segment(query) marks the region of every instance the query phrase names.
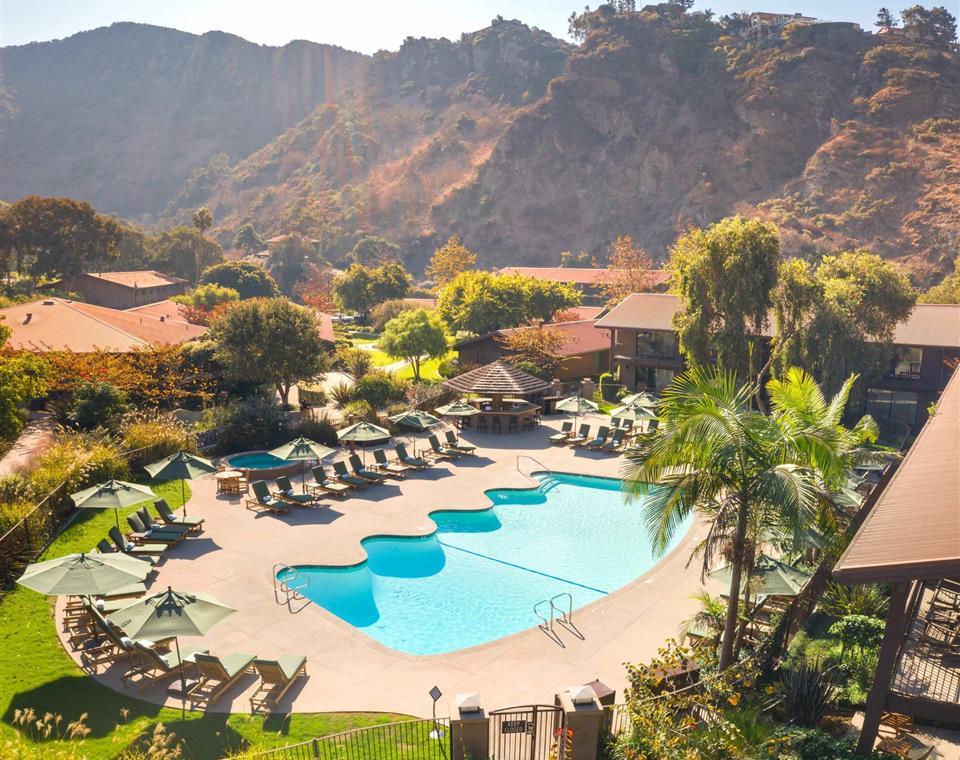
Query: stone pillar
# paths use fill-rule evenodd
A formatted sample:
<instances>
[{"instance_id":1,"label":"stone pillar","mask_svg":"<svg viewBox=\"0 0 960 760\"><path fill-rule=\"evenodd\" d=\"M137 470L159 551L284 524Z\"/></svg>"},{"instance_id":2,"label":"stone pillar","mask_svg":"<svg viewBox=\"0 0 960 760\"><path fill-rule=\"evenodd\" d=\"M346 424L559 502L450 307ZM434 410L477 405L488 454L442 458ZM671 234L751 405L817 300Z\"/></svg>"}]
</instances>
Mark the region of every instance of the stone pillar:
<instances>
[{"instance_id":1,"label":"stone pillar","mask_svg":"<svg viewBox=\"0 0 960 760\"><path fill-rule=\"evenodd\" d=\"M451 760L486 760L489 756L490 723L478 694L456 694L450 708L450 720Z\"/></svg>"},{"instance_id":2,"label":"stone pillar","mask_svg":"<svg viewBox=\"0 0 960 760\"><path fill-rule=\"evenodd\" d=\"M580 381L580 396L589 400L592 400L597 387L596 383L591 378L586 378Z\"/></svg>"},{"instance_id":3,"label":"stone pillar","mask_svg":"<svg viewBox=\"0 0 960 760\"><path fill-rule=\"evenodd\" d=\"M594 690L589 686L573 687L556 695L556 704L564 710L566 728L572 732L572 751L564 760L597 760L603 717L603 709L596 697Z\"/></svg>"}]
</instances>

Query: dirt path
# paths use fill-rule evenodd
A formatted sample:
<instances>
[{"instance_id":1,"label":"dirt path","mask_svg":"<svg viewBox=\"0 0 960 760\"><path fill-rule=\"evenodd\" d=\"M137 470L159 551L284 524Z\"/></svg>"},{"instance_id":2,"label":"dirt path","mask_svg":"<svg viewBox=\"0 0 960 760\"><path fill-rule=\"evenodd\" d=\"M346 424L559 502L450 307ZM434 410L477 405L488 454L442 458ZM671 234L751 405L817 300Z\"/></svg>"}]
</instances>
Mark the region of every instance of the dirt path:
<instances>
[{"instance_id":1,"label":"dirt path","mask_svg":"<svg viewBox=\"0 0 960 760\"><path fill-rule=\"evenodd\" d=\"M30 420L13 445L0 460L0 476L12 474L20 470L30 463L34 457L42 451L52 438L55 426L53 421L44 411L30 414Z\"/></svg>"}]
</instances>

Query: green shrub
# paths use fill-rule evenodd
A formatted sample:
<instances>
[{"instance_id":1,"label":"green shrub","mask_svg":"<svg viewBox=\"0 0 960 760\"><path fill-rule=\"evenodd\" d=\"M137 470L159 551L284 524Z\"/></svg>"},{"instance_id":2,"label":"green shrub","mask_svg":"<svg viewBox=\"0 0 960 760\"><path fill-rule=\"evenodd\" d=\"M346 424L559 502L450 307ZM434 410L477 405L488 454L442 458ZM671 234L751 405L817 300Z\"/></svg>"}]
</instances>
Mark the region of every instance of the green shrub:
<instances>
[{"instance_id":1,"label":"green shrub","mask_svg":"<svg viewBox=\"0 0 960 760\"><path fill-rule=\"evenodd\" d=\"M127 396L121 389L107 382L84 382L77 387L66 402L57 408L60 423L86 431L102 428L108 430L114 430L129 407Z\"/></svg>"},{"instance_id":2,"label":"green shrub","mask_svg":"<svg viewBox=\"0 0 960 760\"><path fill-rule=\"evenodd\" d=\"M371 310L370 319L370 325L377 333L382 332L386 324L392 319L400 314L401 312L418 308L414 305L407 302L402 299L391 299L378 305Z\"/></svg>"},{"instance_id":3,"label":"green shrub","mask_svg":"<svg viewBox=\"0 0 960 760\"><path fill-rule=\"evenodd\" d=\"M461 370L459 359L455 358L449 358L441 361L438 366L437 371L440 376L445 379L449 379L460 374Z\"/></svg>"},{"instance_id":4,"label":"green shrub","mask_svg":"<svg viewBox=\"0 0 960 760\"><path fill-rule=\"evenodd\" d=\"M849 586L839 583L831 582L818 605L821 611L838 618L850 615L864 615L879 618L885 618L889 601L888 596L882 586L867 584Z\"/></svg>"},{"instance_id":5,"label":"green shrub","mask_svg":"<svg viewBox=\"0 0 960 760\"><path fill-rule=\"evenodd\" d=\"M353 386L346 382L341 382L331 388L328 395L338 408L344 408L353 398Z\"/></svg>"},{"instance_id":6,"label":"green shrub","mask_svg":"<svg viewBox=\"0 0 960 760\"><path fill-rule=\"evenodd\" d=\"M885 753L873 752L867 756L856 754L856 743L854 739L839 739L813 728L785 728L778 731L776 735L768 741L767 748L771 757L801 760L866 760L883 760L893 757Z\"/></svg>"},{"instance_id":7,"label":"green shrub","mask_svg":"<svg viewBox=\"0 0 960 760\"><path fill-rule=\"evenodd\" d=\"M149 412L135 412L126 416L121 425L119 435L119 444L123 451L127 452L133 466L140 466L180 451L196 452L196 440L184 424L171 415L151 411Z\"/></svg>"},{"instance_id":8,"label":"green shrub","mask_svg":"<svg viewBox=\"0 0 960 760\"><path fill-rule=\"evenodd\" d=\"M861 653L866 649L879 646L885 627L884 621L877 618L861 615L847 615L830 626L829 634L840 639L842 647L841 652L841 661L848 651L855 653Z\"/></svg>"},{"instance_id":9,"label":"green shrub","mask_svg":"<svg viewBox=\"0 0 960 760\"><path fill-rule=\"evenodd\" d=\"M301 436L307 438L327 446L336 447L338 443L336 427L326 414L318 418L308 418L299 422L290 429L290 438Z\"/></svg>"},{"instance_id":10,"label":"green shrub","mask_svg":"<svg viewBox=\"0 0 960 760\"><path fill-rule=\"evenodd\" d=\"M359 400L349 402L346 406L343 411L345 418L351 418L362 419L376 423L377 421L377 416L375 411L368 402Z\"/></svg>"},{"instance_id":11,"label":"green shrub","mask_svg":"<svg viewBox=\"0 0 960 760\"><path fill-rule=\"evenodd\" d=\"M357 381L353 388L351 398L355 400L367 402L370 406L376 409L382 408L392 401L403 400L406 387L404 383L398 380L391 374L380 371L372 371Z\"/></svg>"},{"instance_id":12,"label":"green shrub","mask_svg":"<svg viewBox=\"0 0 960 760\"><path fill-rule=\"evenodd\" d=\"M370 352L355 347L351 347L339 352L335 357L335 363L352 376L355 380L359 380L371 370L373 366L373 360Z\"/></svg>"},{"instance_id":13,"label":"green shrub","mask_svg":"<svg viewBox=\"0 0 960 760\"><path fill-rule=\"evenodd\" d=\"M214 426L219 429L217 448L220 453L227 453L253 449L272 448L289 438L286 418L278 405L271 400L260 397L255 397L234 403L217 411L213 418Z\"/></svg>"},{"instance_id":14,"label":"green shrub","mask_svg":"<svg viewBox=\"0 0 960 760\"><path fill-rule=\"evenodd\" d=\"M820 660L804 660L792 668L784 670L782 674L784 690L784 706L789 720L792 724L808 727L816 727L830 706L835 703L839 695L833 680L833 670L824 667Z\"/></svg>"}]
</instances>

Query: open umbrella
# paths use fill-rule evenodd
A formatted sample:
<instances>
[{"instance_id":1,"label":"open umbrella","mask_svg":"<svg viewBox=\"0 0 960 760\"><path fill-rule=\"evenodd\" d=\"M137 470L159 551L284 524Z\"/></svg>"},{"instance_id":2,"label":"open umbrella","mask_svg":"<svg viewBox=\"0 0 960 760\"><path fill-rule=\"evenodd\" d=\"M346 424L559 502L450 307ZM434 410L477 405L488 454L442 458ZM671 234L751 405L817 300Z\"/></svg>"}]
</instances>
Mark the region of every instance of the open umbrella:
<instances>
[{"instance_id":1,"label":"open umbrella","mask_svg":"<svg viewBox=\"0 0 960 760\"><path fill-rule=\"evenodd\" d=\"M183 665L180 655L178 636L201 636L235 611L209 595L201 593L179 592L169 587L164 591L141 599L113 614L110 618L131 638L161 639L174 636L178 660L180 661L181 694L186 695L186 686Z\"/></svg>"},{"instance_id":2,"label":"open umbrella","mask_svg":"<svg viewBox=\"0 0 960 760\"><path fill-rule=\"evenodd\" d=\"M645 407L649 409L654 409L659 405L660 401L656 396L646 391L642 391L637 393L624 396L621 400L621 404L626 405L637 405Z\"/></svg>"},{"instance_id":3,"label":"open umbrella","mask_svg":"<svg viewBox=\"0 0 960 760\"><path fill-rule=\"evenodd\" d=\"M459 399L451 403L435 408L435 412L441 416L458 417L467 417L476 415L480 413L479 409L462 399Z\"/></svg>"},{"instance_id":4,"label":"open umbrella","mask_svg":"<svg viewBox=\"0 0 960 760\"><path fill-rule=\"evenodd\" d=\"M358 444L362 447L369 445L384 443L391 438L390 432L384 428L365 421L361 421L338 431L338 440Z\"/></svg>"},{"instance_id":5,"label":"open umbrella","mask_svg":"<svg viewBox=\"0 0 960 760\"><path fill-rule=\"evenodd\" d=\"M116 511L156 497L150 487L112 479L103 483L70 495L76 507L84 509L114 509L119 530L119 517Z\"/></svg>"},{"instance_id":6,"label":"open umbrella","mask_svg":"<svg viewBox=\"0 0 960 760\"><path fill-rule=\"evenodd\" d=\"M151 570L151 563L120 553L88 554L82 553L68 555L28 565L17 583L46 595L59 596L93 595L106 594L134 583L142 582Z\"/></svg>"},{"instance_id":7,"label":"open umbrella","mask_svg":"<svg viewBox=\"0 0 960 760\"><path fill-rule=\"evenodd\" d=\"M810 578L810 574L804 572L762 553L757 560L756 565L749 577L751 585L756 587L754 593L769 596L796 596ZM709 578L728 584L730 583L732 570L730 566L724 566L709 573ZM748 576L744 575L744 584Z\"/></svg>"},{"instance_id":8,"label":"open umbrella","mask_svg":"<svg viewBox=\"0 0 960 760\"><path fill-rule=\"evenodd\" d=\"M300 475L304 476L303 470L306 461L315 460L320 460L334 453L337 450L301 436L285 444L270 451L271 455L284 460L298 460L302 462ZM306 480L303 476L303 484L304 494L306 491Z\"/></svg>"},{"instance_id":9,"label":"open umbrella","mask_svg":"<svg viewBox=\"0 0 960 760\"><path fill-rule=\"evenodd\" d=\"M656 414L648 408L637 403L624 404L612 410L610 414L612 418L616 417L623 419L635 421L650 420L656 419Z\"/></svg>"},{"instance_id":10,"label":"open umbrella","mask_svg":"<svg viewBox=\"0 0 960 760\"><path fill-rule=\"evenodd\" d=\"M153 478L161 480L181 480L184 515L186 514L185 480L211 473L216 471L216 467L211 461L184 451L181 451L166 458L145 466L144 468Z\"/></svg>"},{"instance_id":11,"label":"open umbrella","mask_svg":"<svg viewBox=\"0 0 960 760\"><path fill-rule=\"evenodd\" d=\"M391 421L399 426L418 432L425 432L431 427L442 424L441 420L433 415L418 409L411 409L388 417ZM413 455L416 456L416 436L413 437L414 444Z\"/></svg>"},{"instance_id":12,"label":"open umbrella","mask_svg":"<svg viewBox=\"0 0 960 760\"><path fill-rule=\"evenodd\" d=\"M557 411L572 412L575 414L575 426L580 415L598 411L599 405L591 400L575 395L563 399L554 406Z\"/></svg>"}]
</instances>

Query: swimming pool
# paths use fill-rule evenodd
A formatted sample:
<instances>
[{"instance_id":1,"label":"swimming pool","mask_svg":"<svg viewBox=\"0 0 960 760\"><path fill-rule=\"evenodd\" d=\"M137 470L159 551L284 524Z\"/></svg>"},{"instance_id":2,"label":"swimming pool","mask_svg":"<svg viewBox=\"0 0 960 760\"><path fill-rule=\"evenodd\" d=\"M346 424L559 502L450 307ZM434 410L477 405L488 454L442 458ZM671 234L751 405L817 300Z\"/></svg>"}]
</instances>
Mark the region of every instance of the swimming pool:
<instances>
[{"instance_id":1,"label":"swimming pool","mask_svg":"<svg viewBox=\"0 0 960 760\"><path fill-rule=\"evenodd\" d=\"M438 531L425 538L376 536L362 542L369 559L354 567L299 566L296 584L307 583L302 594L389 648L416 655L445 653L491 641L535 626L534 604L564 592L571 593L575 609L602 598L643 574L657 562L643 523L641 504L624 502L619 480L566 474L542 476L539 488L526 490L502 489L487 491L493 508L477 512L438 511L431 514ZM686 534L690 520L676 534L672 547Z\"/></svg>"},{"instance_id":2,"label":"swimming pool","mask_svg":"<svg viewBox=\"0 0 960 760\"><path fill-rule=\"evenodd\" d=\"M227 461L234 467L240 469L274 469L291 466L291 462L279 458L267 452L249 452L228 457Z\"/></svg>"}]
</instances>

